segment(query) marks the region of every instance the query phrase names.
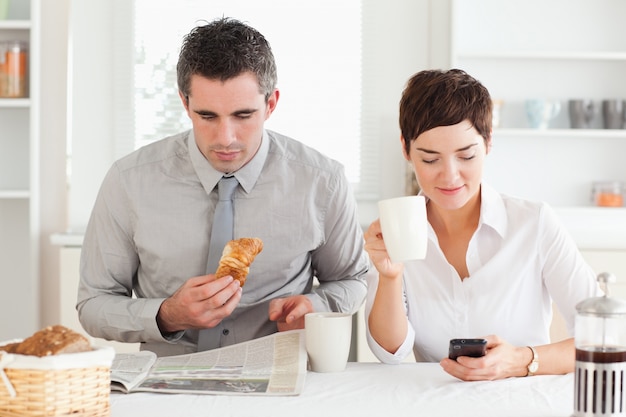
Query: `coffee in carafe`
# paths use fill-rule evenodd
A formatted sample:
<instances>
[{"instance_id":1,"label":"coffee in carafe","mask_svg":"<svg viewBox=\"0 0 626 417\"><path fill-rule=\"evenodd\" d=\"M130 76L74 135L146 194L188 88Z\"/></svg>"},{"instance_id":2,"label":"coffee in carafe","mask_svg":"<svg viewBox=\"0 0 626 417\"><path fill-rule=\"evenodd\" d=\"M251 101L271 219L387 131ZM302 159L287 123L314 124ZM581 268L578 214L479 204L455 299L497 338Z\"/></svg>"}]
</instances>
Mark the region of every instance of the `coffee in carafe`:
<instances>
[{"instance_id":1,"label":"coffee in carafe","mask_svg":"<svg viewBox=\"0 0 626 417\"><path fill-rule=\"evenodd\" d=\"M605 288L605 296L595 297L580 302L577 307L575 342L576 348L576 358L574 404L574 417L611 417L626 416L626 301L609 297L609 283L616 280L612 274L602 273L598 276L598 280Z\"/></svg>"}]
</instances>

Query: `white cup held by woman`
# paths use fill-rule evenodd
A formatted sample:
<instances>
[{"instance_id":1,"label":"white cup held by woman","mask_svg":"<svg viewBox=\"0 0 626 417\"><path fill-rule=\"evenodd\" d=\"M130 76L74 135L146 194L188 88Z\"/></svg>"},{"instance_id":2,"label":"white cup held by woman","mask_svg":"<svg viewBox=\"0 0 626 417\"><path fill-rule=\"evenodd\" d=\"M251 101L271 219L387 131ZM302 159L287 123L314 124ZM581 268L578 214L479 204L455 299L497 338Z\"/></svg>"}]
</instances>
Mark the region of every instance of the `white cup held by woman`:
<instances>
[{"instance_id":1,"label":"white cup held by woman","mask_svg":"<svg viewBox=\"0 0 626 417\"><path fill-rule=\"evenodd\" d=\"M381 228L386 248L392 263L401 262L411 260L424 259L426 255L427 243L427 222L425 196L405 196L378 201Z\"/></svg>"}]
</instances>

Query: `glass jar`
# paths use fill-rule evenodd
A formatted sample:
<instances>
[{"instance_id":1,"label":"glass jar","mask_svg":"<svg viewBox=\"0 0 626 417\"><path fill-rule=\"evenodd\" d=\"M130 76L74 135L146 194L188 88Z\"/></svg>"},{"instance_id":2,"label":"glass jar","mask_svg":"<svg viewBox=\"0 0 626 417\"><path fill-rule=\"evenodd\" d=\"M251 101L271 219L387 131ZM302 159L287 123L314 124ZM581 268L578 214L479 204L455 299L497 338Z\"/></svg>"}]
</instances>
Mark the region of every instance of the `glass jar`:
<instances>
[{"instance_id":1,"label":"glass jar","mask_svg":"<svg viewBox=\"0 0 626 417\"><path fill-rule=\"evenodd\" d=\"M624 202L624 185L619 181L599 181L593 183L593 201L596 206L601 207L622 207Z\"/></svg>"},{"instance_id":2,"label":"glass jar","mask_svg":"<svg viewBox=\"0 0 626 417\"><path fill-rule=\"evenodd\" d=\"M28 96L27 48L25 43L18 41L13 41L0 46L0 52L2 56L0 59L0 97L11 98L22 98Z\"/></svg>"}]
</instances>

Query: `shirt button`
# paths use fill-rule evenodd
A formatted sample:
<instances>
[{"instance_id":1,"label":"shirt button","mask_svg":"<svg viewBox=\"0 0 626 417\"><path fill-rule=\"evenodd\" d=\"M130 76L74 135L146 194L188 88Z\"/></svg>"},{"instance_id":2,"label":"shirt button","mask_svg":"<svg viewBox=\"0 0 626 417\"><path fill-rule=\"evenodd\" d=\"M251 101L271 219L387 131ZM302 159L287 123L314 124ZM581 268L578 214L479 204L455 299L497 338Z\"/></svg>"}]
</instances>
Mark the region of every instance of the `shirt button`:
<instances>
[{"instance_id":1,"label":"shirt button","mask_svg":"<svg viewBox=\"0 0 626 417\"><path fill-rule=\"evenodd\" d=\"M228 336L230 332L229 329L223 329L222 333L224 336Z\"/></svg>"}]
</instances>

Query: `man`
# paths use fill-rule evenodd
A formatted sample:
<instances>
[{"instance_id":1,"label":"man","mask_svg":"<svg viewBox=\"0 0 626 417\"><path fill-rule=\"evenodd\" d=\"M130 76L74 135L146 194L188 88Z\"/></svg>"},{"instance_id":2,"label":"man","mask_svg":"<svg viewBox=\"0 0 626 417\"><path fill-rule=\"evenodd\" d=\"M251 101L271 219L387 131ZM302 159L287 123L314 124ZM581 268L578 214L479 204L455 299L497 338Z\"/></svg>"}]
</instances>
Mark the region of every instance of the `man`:
<instances>
[{"instance_id":1,"label":"man","mask_svg":"<svg viewBox=\"0 0 626 417\"><path fill-rule=\"evenodd\" d=\"M142 348L163 355L188 353L242 342L280 331L304 327L304 314L314 311L357 311L366 293L364 278L368 263L356 214L356 205L342 166L299 142L263 128L279 100L275 62L269 44L258 31L236 20L223 18L193 29L184 40L177 67L179 94L194 128L147 146L116 162L105 177L90 219L83 244L77 308L82 325L92 336L127 342L142 342ZM212 223L218 201L218 183L223 178L236 178L232 200L233 238L257 237L263 240L263 251L254 259L244 290L231 276L215 279L216 265L209 260L224 248L210 248L211 235L219 221Z\"/></svg>"}]
</instances>

